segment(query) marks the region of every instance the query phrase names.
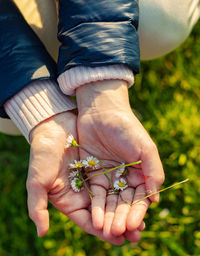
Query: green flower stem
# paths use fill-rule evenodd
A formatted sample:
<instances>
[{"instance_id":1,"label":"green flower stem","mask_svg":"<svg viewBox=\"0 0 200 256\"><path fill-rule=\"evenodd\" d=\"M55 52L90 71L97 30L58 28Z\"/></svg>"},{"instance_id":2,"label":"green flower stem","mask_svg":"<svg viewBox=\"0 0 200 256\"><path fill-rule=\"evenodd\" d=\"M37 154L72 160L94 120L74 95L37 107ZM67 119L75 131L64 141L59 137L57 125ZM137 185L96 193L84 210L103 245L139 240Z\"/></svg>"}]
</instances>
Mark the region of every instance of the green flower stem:
<instances>
[{"instance_id":1,"label":"green flower stem","mask_svg":"<svg viewBox=\"0 0 200 256\"><path fill-rule=\"evenodd\" d=\"M138 200L133 203L128 203L130 202L125 201L121 195L120 193L119 195L120 197L122 201L123 201L129 205L131 206L137 203L146 199L147 198L148 198L153 195L160 193L169 189L174 188L174 187L186 182L190 180L188 179L186 179L182 181L174 184L165 188L162 189L156 192L152 193L147 196L146 196L143 198ZM138 195L140 194L144 194L142 193L138 193Z\"/></svg>"},{"instance_id":2,"label":"green flower stem","mask_svg":"<svg viewBox=\"0 0 200 256\"><path fill-rule=\"evenodd\" d=\"M186 182L190 180L188 179L186 179L182 181L171 185L172 186L169 186L158 191L150 194L149 195L144 197L144 198L138 200L131 204L132 205L136 204L137 203L146 199L147 198L148 198L153 195L160 193L169 189L174 188L174 187Z\"/></svg>"},{"instance_id":3,"label":"green flower stem","mask_svg":"<svg viewBox=\"0 0 200 256\"><path fill-rule=\"evenodd\" d=\"M140 159L139 161L128 164L118 166L113 168L100 173L95 174L85 179L85 181L86 181L96 176L102 175L103 174L108 173L114 170L118 169L122 167L125 167L134 165L142 163L142 162Z\"/></svg>"},{"instance_id":4,"label":"green flower stem","mask_svg":"<svg viewBox=\"0 0 200 256\"><path fill-rule=\"evenodd\" d=\"M83 184L87 191L91 200L93 199L93 195L91 191L89 189L86 182L83 177L81 171L80 173L81 179L83 182Z\"/></svg>"},{"instance_id":5,"label":"green flower stem","mask_svg":"<svg viewBox=\"0 0 200 256\"><path fill-rule=\"evenodd\" d=\"M110 177L109 176L106 172L105 174L104 174L109 181L112 187L113 191L115 191L115 189ZM100 161L99 160L100 165L104 171L105 172L106 171L104 167L102 162Z\"/></svg>"}]
</instances>

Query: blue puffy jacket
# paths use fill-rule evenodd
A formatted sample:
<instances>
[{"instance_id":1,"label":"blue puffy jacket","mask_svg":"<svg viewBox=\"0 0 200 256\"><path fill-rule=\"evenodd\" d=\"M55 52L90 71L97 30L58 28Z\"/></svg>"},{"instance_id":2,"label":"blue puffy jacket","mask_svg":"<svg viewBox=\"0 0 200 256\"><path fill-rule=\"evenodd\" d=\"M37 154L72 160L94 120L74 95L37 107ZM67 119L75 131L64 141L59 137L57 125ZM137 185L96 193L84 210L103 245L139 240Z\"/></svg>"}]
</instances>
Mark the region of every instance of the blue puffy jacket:
<instances>
[{"instance_id":1,"label":"blue puffy jacket","mask_svg":"<svg viewBox=\"0 0 200 256\"><path fill-rule=\"evenodd\" d=\"M58 75L66 70L79 65L92 66L99 66L109 64L125 64L129 66L135 74L139 72L139 45L137 32L139 11L137 0L101 0L97 1L91 0L59 0L59 14L58 37L61 43L58 61ZM6 117L3 107L4 103L31 82L35 80L50 79L57 79L57 74L56 65L37 36L28 25L12 0L0 0L0 116ZM34 76L35 72L42 66L46 67L48 75Z\"/></svg>"}]
</instances>

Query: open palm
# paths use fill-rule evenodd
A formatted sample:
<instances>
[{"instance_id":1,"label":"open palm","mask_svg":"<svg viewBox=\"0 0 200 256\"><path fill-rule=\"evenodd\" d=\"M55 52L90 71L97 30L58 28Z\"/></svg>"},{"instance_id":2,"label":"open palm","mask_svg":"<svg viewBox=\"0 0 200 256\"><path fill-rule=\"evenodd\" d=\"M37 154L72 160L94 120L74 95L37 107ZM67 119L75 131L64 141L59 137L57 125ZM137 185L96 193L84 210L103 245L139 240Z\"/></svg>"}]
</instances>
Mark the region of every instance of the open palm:
<instances>
[{"instance_id":1,"label":"open palm","mask_svg":"<svg viewBox=\"0 0 200 256\"><path fill-rule=\"evenodd\" d=\"M34 129L31 135L31 147L29 171L27 180L28 202L29 215L36 225L37 226L38 236L42 236L47 233L49 226L49 216L47 208L48 200L60 211L66 215L86 232L97 236L105 240L103 235L102 231L98 231L93 227L91 219L91 214L88 208L91 202L87 192L84 190L78 193L73 191L69 183L69 164L75 159L79 159L77 148L72 148L66 151L64 149L67 137L71 133L76 139L76 116L69 112L58 114L58 115L42 123ZM114 244L119 244L123 243L123 237L115 237L114 236L106 240Z\"/></svg>"},{"instance_id":2,"label":"open palm","mask_svg":"<svg viewBox=\"0 0 200 256\"><path fill-rule=\"evenodd\" d=\"M119 195L107 195L107 191L110 187L110 183L104 175L96 176L90 179L90 186L94 196L92 203L92 218L94 227L100 230L103 229L104 236L108 238L113 234L117 236L124 234L126 235L126 232L136 230L141 227L143 218L150 204L150 200L158 202L158 194L152 196L148 199L138 202L131 206L123 201L122 198L130 203L136 202L137 200L142 198L148 193L157 191L164 180L164 173L157 149L155 145L146 131L131 110L130 106L126 103L124 105L117 104L121 96L117 95L117 86L115 89L111 88L115 95L110 97L108 88L103 88L104 84L100 83L94 90L94 95L89 94L95 85L91 85L85 96L89 95L84 104L78 102L79 109L78 122L78 134L80 145L87 149L79 151L82 159L88 155L86 151L101 160L105 166L116 166L125 163L131 163L142 159L142 164L128 168L127 180L129 187L121 192L122 199ZM124 95L125 100L128 102L128 96L126 86L123 85ZM113 183L116 178L114 172L109 174ZM80 88L80 94L83 98L83 88Z\"/></svg>"}]
</instances>

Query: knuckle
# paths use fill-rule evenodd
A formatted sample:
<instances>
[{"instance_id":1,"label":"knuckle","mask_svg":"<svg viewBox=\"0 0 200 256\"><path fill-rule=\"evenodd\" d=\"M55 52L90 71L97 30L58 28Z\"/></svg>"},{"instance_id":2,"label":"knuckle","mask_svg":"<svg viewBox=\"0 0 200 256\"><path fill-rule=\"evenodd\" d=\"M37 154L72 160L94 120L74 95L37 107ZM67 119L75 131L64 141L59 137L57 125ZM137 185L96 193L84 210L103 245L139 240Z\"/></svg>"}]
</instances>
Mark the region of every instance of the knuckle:
<instances>
[{"instance_id":1,"label":"knuckle","mask_svg":"<svg viewBox=\"0 0 200 256\"><path fill-rule=\"evenodd\" d=\"M151 140L147 142L146 142L144 147L143 150L144 148L144 153L148 154L152 153L150 154L158 153L158 150L156 144Z\"/></svg>"},{"instance_id":2,"label":"knuckle","mask_svg":"<svg viewBox=\"0 0 200 256\"><path fill-rule=\"evenodd\" d=\"M150 145L150 150L153 152L158 152L158 150L156 145L152 140L152 143Z\"/></svg>"},{"instance_id":3,"label":"knuckle","mask_svg":"<svg viewBox=\"0 0 200 256\"><path fill-rule=\"evenodd\" d=\"M27 179L26 184L26 188L28 192L30 190L32 186L30 180Z\"/></svg>"},{"instance_id":4,"label":"knuckle","mask_svg":"<svg viewBox=\"0 0 200 256\"><path fill-rule=\"evenodd\" d=\"M36 221L38 217L38 215L37 211L36 211L33 209L29 209L29 218L34 221Z\"/></svg>"},{"instance_id":5,"label":"knuckle","mask_svg":"<svg viewBox=\"0 0 200 256\"><path fill-rule=\"evenodd\" d=\"M149 205L149 202L146 198L145 200L141 200L137 202L136 200L136 205L139 206L141 206L145 208L146 209L147 209Z\"/></svg>"},{"instance_id":6,"label":"knuckle","mask_svg":"<svg viewBox=\"0 0 200 256\"><path fill-rule=\"evenodd\" d=\"M165 176L164 171L162 175L161 173L160 180L161 184L163 184L165 179Z\"/></svg>"},{"instance_id":7,"label":"knuckle","mask_svg":"<svg viewBox=\"0 0 200 256\"><path fill-rule=\"evenodd\" d=\"M37 188L37 186L36 182L32 181L34 180L27 179L26 183L26 187L27 191L30 191Z\"/></svg>"},{"instance_id":8,"label":"knuckle","mask_svg":"<svg viewBox=\"0 0 200 256\"><path fill-rule=\"evenodd\" d=\"M158 175L157 175L155 179L156 179L156 183L159 184L163 184L165 179L165 175L164 172L162 173Z\"/></svg>"}]
</instances>

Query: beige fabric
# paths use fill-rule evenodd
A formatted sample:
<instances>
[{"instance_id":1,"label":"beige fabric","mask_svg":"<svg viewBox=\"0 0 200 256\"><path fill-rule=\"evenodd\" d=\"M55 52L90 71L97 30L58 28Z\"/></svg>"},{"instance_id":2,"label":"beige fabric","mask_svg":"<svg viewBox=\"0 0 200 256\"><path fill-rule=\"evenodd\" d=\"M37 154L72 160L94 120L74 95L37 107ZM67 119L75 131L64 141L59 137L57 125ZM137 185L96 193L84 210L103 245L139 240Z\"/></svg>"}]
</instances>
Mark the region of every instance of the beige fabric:
<instances>
[{"instance_id":1,"label":"beige fabric","mask_svg":"<svg viewBox=\"0 0 200 256\"><path fill-rule=\"evenodd\" d=\"M57 39L57 17L56 4L54 0L14 0L14 1L20 10L24 17L28 23L40 38L53 58L57 61L59 43Z\"/></svg>"},{"instance_id":2,"label":"beige fabric","mask_svg":"<svg viewBox=\"0 0 200 256\"><path fill-rule=\"evenodd\" d=\"M139 0L140 9L139 32L140 45L141 55L141 59L146 60L153 59L164 55L168 53L178 47L187 38L191 31L193 27L199 18L200 14L200 0Z\"/></svg>"}]
</instances>

